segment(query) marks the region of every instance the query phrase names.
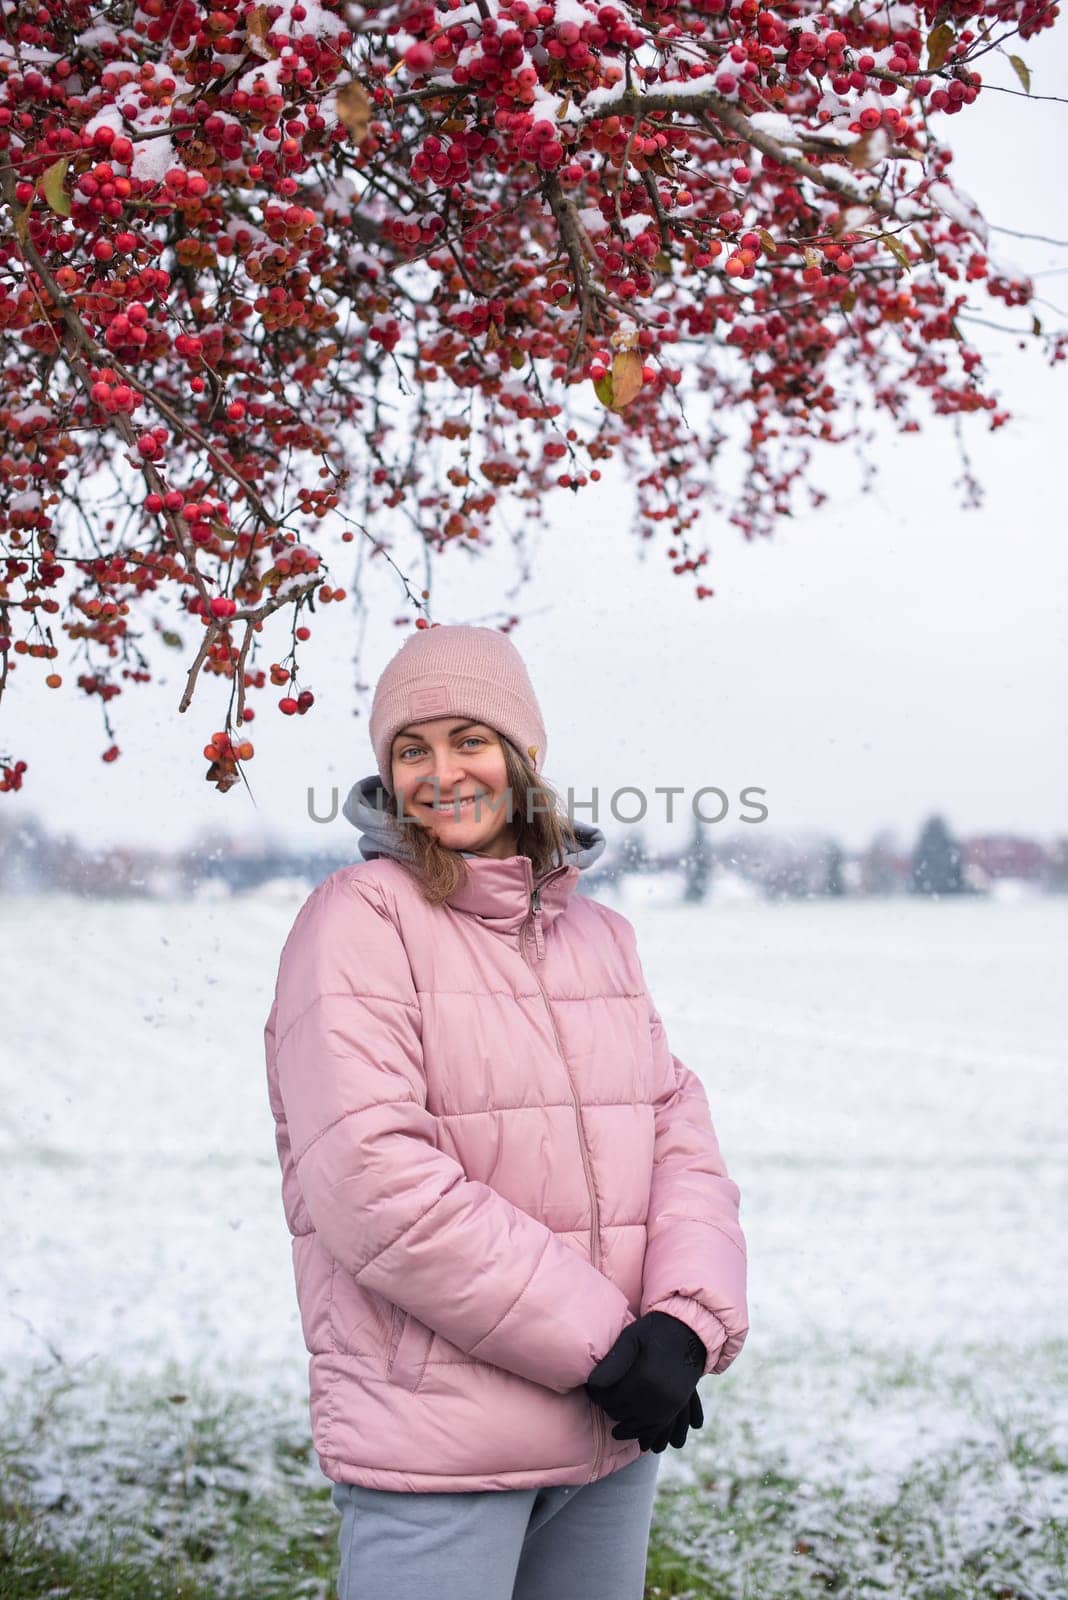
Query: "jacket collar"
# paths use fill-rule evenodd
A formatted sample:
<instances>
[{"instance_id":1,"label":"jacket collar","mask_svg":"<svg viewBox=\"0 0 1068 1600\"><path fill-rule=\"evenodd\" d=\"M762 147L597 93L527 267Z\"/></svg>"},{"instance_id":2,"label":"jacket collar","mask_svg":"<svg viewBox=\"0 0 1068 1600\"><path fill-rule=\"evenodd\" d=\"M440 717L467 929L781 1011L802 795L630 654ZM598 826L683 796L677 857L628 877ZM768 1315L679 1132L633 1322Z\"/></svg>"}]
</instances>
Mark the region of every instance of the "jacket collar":
<instances>
[{"instance_id":1,"label":"jacket collar","mask_svg":"<svg viewBox=\"0 0 1068 1600\"><path fill-rule=\"evenodd\" d=\"M535 878L530 858L522 854L500 859L463 851L467 876L446 902L455 909L476 915L489 926L502 931L513 931L530 915L533 889L540 887L540 924L544 929L566 908L582 871L593 864L604 851L608 840L597 825L575 821L573 825L579 844L566 853L564 864L553 866ZM410 850L391 823L385 808L386 793L376 772L354 784L342 808L344 817L360 831L359 851L368 860L387 855L403 863L410 858Z\"/></svg>"}]
</instances>

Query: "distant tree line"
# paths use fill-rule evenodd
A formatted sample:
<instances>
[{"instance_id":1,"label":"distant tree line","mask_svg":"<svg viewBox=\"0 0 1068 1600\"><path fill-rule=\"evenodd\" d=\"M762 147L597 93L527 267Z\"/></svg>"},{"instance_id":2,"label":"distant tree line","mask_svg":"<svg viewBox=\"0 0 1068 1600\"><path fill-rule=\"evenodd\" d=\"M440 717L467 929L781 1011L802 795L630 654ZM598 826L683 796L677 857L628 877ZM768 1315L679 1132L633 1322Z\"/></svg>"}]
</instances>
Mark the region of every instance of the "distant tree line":
<instances>
[{"instance_id":1,"label":"distant tree line","mask_svg":"<svg viewBox=\"0 0 1068 1600\"><path fill-rule=\"evenodd\" d=\"M641 826L622 824L600 861L581 875L579 891L594 895L610 894L629 877L662 877L677 885L680 902L696 904L716 895L717 880L734 878L769 899L898 895L957 896L988 894L997 880L1014 880L1046 893L1068 893L1068 836L1045 843L1018 835L994 834L957 838L941 814L925 820L912 847L903 849L889 830L879 831L863 850L848 851L831 836L770 835L766 829L722 837L696 819L684 849L655 852ZM88 896L161 898L245 892L281 878L317 883L339 867L359 859L354 835L346 850L295 849L280 842L251 846L222 833L203 833L188 846L170 851L121 845L89 850L70 837L50 834L35 818L18 822L0 816L0 893L60 891Z\"/></svg>"},{"instance_id":2,"label":"distant tree line","mask_svg":"<svg viewBox=\"0 0 1068 1600\"><path fill-rule=\"evenodd\" d=\"M765 831L719 839L696 819L686 849L670 853L653 851L641 827L630 827L613 861L582 877L583 887L596 894L598 885L629 875L675 874L682 877L681 900L698 904L715 891L716 877L729 873L760 890L769 899L906 894L937 896L986 894L997 880L1016 880L1053 894L1068 891L1068 838L1058 838L1047 844L1020 835L987 834L956 838L943 816L934 814L924 822L911 849L900 846L891 830L880 830L863 850L849 852L831 836L772 835Z\"/></svg>"}]
</instances>

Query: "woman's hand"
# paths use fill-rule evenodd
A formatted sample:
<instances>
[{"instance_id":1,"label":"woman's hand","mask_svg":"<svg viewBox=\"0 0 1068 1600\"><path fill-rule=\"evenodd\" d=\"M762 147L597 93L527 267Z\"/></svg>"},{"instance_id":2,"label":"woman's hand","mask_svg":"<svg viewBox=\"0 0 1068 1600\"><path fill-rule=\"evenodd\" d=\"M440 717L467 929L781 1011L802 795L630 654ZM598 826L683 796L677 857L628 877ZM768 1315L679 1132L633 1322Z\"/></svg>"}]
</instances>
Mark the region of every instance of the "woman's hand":
<instances>
[{"instance_id":1,"label":"woman's hand","mask_svg":"<svg viewBox=\"0 0 1068 1600\"><path fill-rule=\"evenodd\" d=\"M681 1449L685 1443L689 1428L699 1429L703 1425L704 1417L699 1395L695 1389L687 1406L683 1407L669 1427L656 1434L649 1432L638 1436L640 1447L643 1451L650 1449L655 1453L662 1453L669 1443L676 1449ZM620 1424L613 1432L613 1437L629 1437L618 1430L624 1426Z\"/></svg>"},{"instance_id":2,"label":"woman's hand","mask_svg":"<svg viewBox=\"0 0 1068 1600\"><path fill-rule=\"evenodd\" d=\"M588 1395L621 1426L613 1430L613 1437L657 1440L666 1433L669 1443L676 1429L684 1427L680 1419L684 1411L689 1427L689 1403L705 1364L707 1350L699 1336L679 1319L662 1312L650 1312L626 1326L604 1358L592 1370L585 1384Z\"/></svg>"}]
</instances>

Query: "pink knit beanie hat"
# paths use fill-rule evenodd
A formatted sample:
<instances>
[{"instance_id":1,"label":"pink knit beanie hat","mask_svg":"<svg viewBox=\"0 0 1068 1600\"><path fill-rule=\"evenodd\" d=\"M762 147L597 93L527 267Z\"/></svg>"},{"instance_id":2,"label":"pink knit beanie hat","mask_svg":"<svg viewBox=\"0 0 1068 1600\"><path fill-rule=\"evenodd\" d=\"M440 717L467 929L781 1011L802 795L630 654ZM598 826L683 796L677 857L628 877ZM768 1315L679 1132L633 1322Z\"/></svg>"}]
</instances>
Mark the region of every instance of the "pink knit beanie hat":
<instances>
[{"instance_id":1,"label":"pink knit beanie hat","mask_svg":"<svg viewBox=\"0 0 1068 1600\"><path fill-rule=\"evenodd\" d=\"M453 714L484 722L509 739L536 770L541 770L546 750L546 735L540 709L524 662L510 638L498 629L464 624L448 625L434 624L412 633L384 669L376 685L368 731L385 788L392 790L391 751L394 735L407 725Z\"/></svg>"}]
</instances>

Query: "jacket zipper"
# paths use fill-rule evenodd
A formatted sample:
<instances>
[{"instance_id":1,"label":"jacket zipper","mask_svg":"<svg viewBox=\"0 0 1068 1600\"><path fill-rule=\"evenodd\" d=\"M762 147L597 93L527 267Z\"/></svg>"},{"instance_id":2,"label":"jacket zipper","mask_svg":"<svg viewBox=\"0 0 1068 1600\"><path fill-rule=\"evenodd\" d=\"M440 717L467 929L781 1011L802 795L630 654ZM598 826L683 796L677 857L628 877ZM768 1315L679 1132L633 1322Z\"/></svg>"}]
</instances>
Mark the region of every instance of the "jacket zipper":
<instances>
[{"instance_id":1,"label":"jacket zipper","mask_svg":"<svg viewBox=\"0 0 1068 1600\"><path fill-rule=\"evenodd\" d=\"M539 884L533 888L530 900L531 912L521 928L520 947L524 958L538 983L549 1017L558 1052L565 1069L571 1091L581 1152L591 1206L591 1255L593 1265L600 1270L599 1209L593 1182L592 1171L578 1100L549 1000L536 969L527 956L527 927L533 921L536 951L539 960L544 956L544 947L539 920L541 913ZM593 1400L588 1399L594 1415L598 1444L590 1482L596 1481L606 1443L606 1419L601 1409Z\"/></svg>"}]
</instances>

